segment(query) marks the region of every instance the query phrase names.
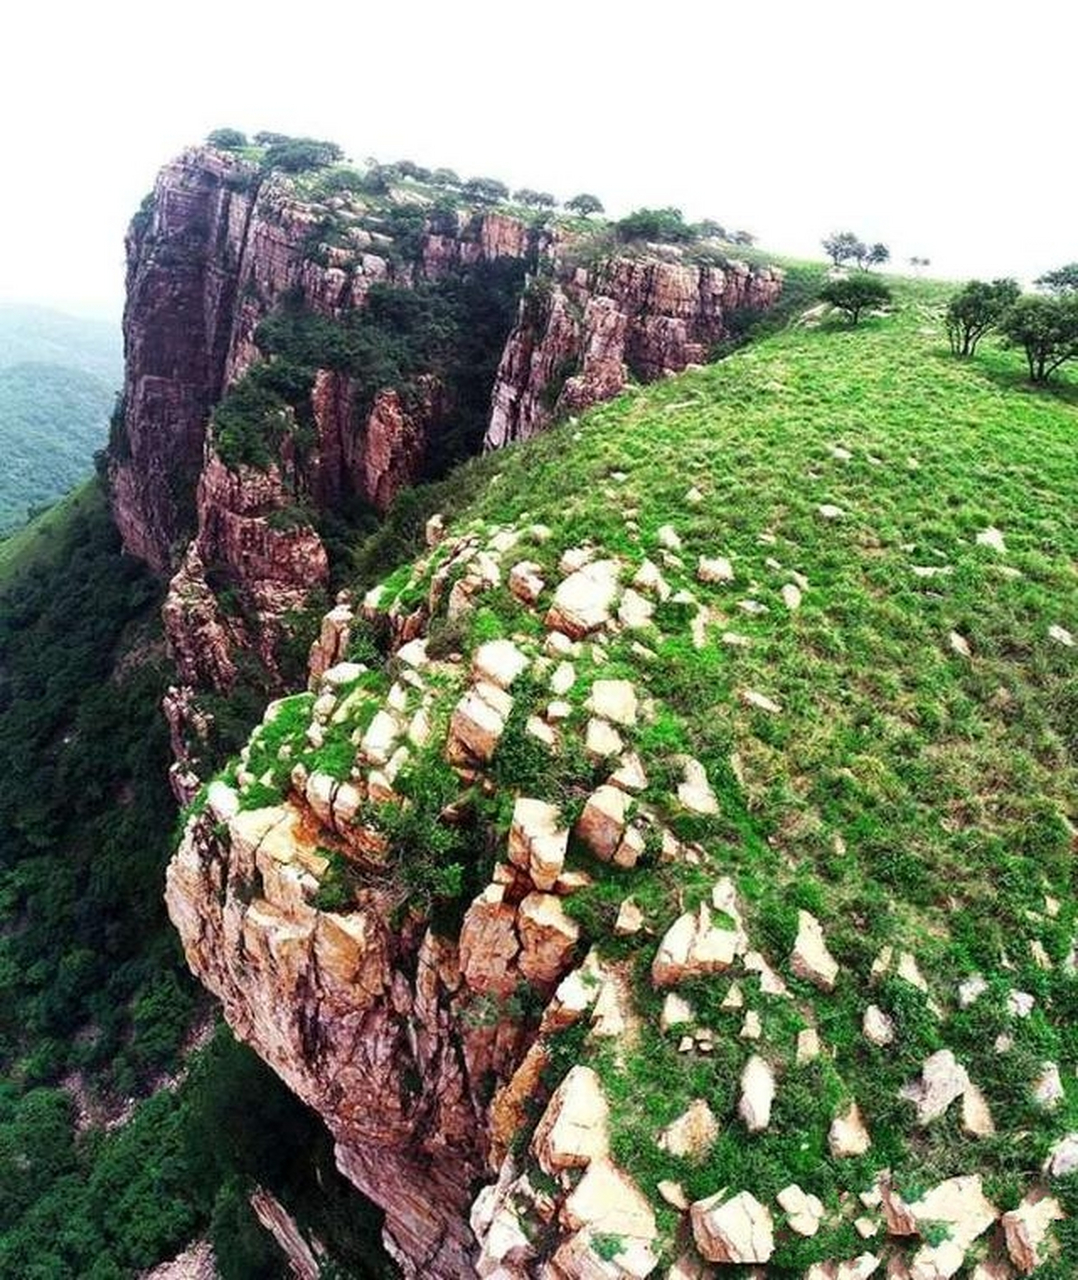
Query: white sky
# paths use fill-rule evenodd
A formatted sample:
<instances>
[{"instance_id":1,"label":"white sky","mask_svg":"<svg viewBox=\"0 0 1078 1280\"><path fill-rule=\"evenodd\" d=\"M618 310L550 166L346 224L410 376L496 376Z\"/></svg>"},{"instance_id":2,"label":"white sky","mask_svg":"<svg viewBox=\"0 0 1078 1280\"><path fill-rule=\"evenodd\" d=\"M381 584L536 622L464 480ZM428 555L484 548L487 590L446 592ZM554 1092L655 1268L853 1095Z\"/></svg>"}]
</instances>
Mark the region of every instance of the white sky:
<instances>
[{"instance_id":1,"label":"white sky","mask_svg":"<svg viewBox=\"0 0 1078 1280\"><path fill-rule=\"evenodd\" d=\"M1019 7L959 0L751 0L739 4L674 0L644 6L584 0L341 3L155 0L35 0L6 8L0 66L0 297L118 315L122 300L122 238L126 223L164 160L217 125L329 137L355 157L407 158L569 195L594 190L614 215L641 205L679 205L690 218L709 216L757 232L765 248L817 257L820 236L845 227L890 244L896 260L928 255L935 275L1032 275L1078 257L1073 127L1078 6L1063 0L1025 0Z\"/></svg>"}]
</instances>

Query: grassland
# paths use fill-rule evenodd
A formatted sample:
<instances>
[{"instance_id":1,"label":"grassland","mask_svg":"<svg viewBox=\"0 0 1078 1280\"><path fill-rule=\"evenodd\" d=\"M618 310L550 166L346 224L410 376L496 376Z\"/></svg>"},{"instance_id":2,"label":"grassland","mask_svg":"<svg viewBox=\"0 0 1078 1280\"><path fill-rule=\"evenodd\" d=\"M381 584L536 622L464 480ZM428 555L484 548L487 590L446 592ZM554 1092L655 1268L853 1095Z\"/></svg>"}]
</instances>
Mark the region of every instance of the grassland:
<instances>
[{"instance_id":1,"label":"grassland","mask_svg":"<svg viewBox=\"0 0 1078 1280\"><path fill-rule=\"evenodd\" d=\"M660 557L658 529L671 524L682 538L681 567L663 568L671 587L691 590L710 611L705 645L694 647L684 616L659 612L651 636L625 633L610 640L601 674L631 678L659 712L628 737L643 759L657 799L670 782L669 756L686 751L703 763L721 802L717 819L683 819L681 831L708 851L709 869L648 865L624 872L585 863L597 882L571 901L589 942L630 967L639 1026L628 1041L585 1047L615 1105L615 1155L645 1188L676 1178L695 1196L747 1185L763 1199L794 1180L832 1205L888 1165L908 1197L954 1173L980 1172L1001 1210L1014 1207L1054 1140L1078 1127L1078 988L1072 952L1078 911L1073 884L1078 682L1069 632L1078 633L1077 388L1067 379L1049 391L1026 386L1017 354L986 345L974 362L951 359L942 326L943 286L895 280L895 310L851 329L823 318L795 325L704 370L632 391L529 444L468 465L422 498L411 497L358 561L365 581L387 549L404 545L430 509L445 509L453 528L549 525L550 542L526 550L554 582L560 552L586 543L631 565ZM631 893L645 912L646 936L657 941L680 909L698 902L717 872L735 878L754 943L781 961L790 953L800 907L818 916L841 975L829 997L787 975L793 1002L753 993L763 1037L752 1045L738 1039L739 1016L720 1008L727 987L712 981L691 992L700 1019L725 1032L711 1056L678 1053L676 1032L662 1035L647 972L655 946L611 937L616 905ZM986 1096L997 1132L970 1138L953 1113L920 1128L898 1090L918 1076L926 1056L950 1047ZM659 1152L654 1137L695 1095L709 1098L725 1132L705 1161L694 1165ZM775 1117L767 1132L749 1137L735 1119L738 1074L750 1051L765 1054L780 1075ZM838 1162L828 1155L827 1126L850 1097L858 1099L874 1141L868 1156ZM529 631L506 592L492 594L472 624L472 641ZM886 946L913 954L928 990L872 968ZM895 1021L895 1044L877 1049L862 1036L862 1013L872 1001ZM831 1051L811 1065L795 1065L794 1033L813 1022ZM1032 1085L1048 1061L1059 1065L1064 1096L1048 1109L1033 1100ZM729 557L735 582L709 587L694 580L697 556ZM1068 1276L1078 1245L1070 1222L1059 1229L1065 1248L1038 1275ZM773 1274L800 1274L808 1255L795 1240L775 1253ZM858 1243L847 1220L821 1248L849 1257ZM956 987L978 973L987 991L962 1009ZM762 692L779 707L771 713L745 705L745 691ZM801 607L788 609L780 589L801 579ZM1028 1017L1013 1012L1013 991L1034 998ZM598 674L585 656L577 665L582 687ZM1064 1183L1057 1188L1073 1215L1078 1194ZM642 638L657 655L648 662L631 645ZM745 637L745 645L723 644L725 631Z\"/></svg>"}]
</instances>

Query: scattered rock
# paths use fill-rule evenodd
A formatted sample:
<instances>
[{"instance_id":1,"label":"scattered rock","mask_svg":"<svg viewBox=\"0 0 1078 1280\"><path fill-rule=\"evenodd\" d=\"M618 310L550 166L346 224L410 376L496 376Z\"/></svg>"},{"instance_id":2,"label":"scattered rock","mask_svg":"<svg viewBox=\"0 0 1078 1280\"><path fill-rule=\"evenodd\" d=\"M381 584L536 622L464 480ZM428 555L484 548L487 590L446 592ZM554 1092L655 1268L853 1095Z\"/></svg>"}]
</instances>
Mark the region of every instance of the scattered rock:
<instances>
[{"instance_id":1,"label":"scattered rock","mask_svg":"<svg viewBox=\"0 0 1078 1280\"><path fill-rule=\"evenodd\" d=\"M684 756L679 759L683 771L684 781L679 785L677 794L680 802L689 811L702 816L709 816L719 813L718 803L709 783L706 772L702 764L693 758Z\"/></svg>"},{"instance_id":2,"label":"scattered rock","mask_svg":"<svg viewBox=\"0 0 1078 1280\"><path fill-rule=\"evenodd\" d=\"M741 701L747 706L771 714L781 714L781 706L776 701L757 691L749 689L741 691L740 696Z\"/></svg>"},{"instance_id":3,"label":"scattered rock","mask_svg":"<svg viewBox=\"0 0 1078 1280\"><path fill-rule=\"evenodd\" d=\"M628 753L622 756L618 769L611 775L610 783L627 792L637 792L642 791L648 786L647 777L638 754Z\"/></svg>"},{"instance_id":4,"label":"scattered rock","mask_svg":"<svg viewBox=\"0 0 1078 1280\"><path fill-rule=\"evenodd\" d=\"M975 974L960 983L958 989L958 1000L960 1007L966 1008L973 1004L977 999L989 989L988 984L981 974Z\"/></svg>"},{"instance_id":5,"label":"scattered rock","mask_svg":"<svg viewBox=\"0 0 1078 1280\"><path fill-rule=\"evenodd\" d=\"M964 1094L970 1083L968 1074L955 1058L951 1051L945 1049L932 1054L923 1065L921 1078L900 1090L900 1097L913 1102L917 1109L918 1124L925 1125L942 1116L953 1102Z\"/></svg>"},{"instance_id":6,"label":"scattered rock","mask_svg":"<svg viewBox=\"0 0 1078 1280\"><path fill-rule=\"evenodd\" d=\"M658 1140L659 1147L670 1155L695 1159L702 1157L711 1148L719 1134L718 1122L707 1102L698 1098L691 1102L686 1110L660 1133Z\"/></svg>"},{"instance_id":7,"label":"scattered rock","mask_svg":"<svg viewBox=\"0 0 1078 1280\"><path fill-rule=\"evenodd\" d=\"M525 604L534 604L544 589L545 583L541 575L541 566L531 561L521 561L510 569L508 585L511 593Z\"/></svg>"},{"instance_id":8,"label":"scattered rock","mask_svg":"<svg viewBox=\"0 0 1078 1280\"><path fill-rule=\"evenodd\" d=\"M686 493L683 500L689 505L696 506L703 502L704 496L702 492L693 485Z\"/></svg>"},{"instance_id":9,"label":"scattered rock","mask_svg":"<svg viewBox=\"0 0 1078 1280\"><path fill-rule=\"evenodd\" d=\"M1074 647L1075 641L1071 632L1060 625L1056 624L1051 624L1048 629L1048 635L1050 639L1066 647Z\"/></svg>"},{"instance_id":10,"label":"scattered rock","mask_svg":"<svg viewBox=\"0 0 1078 1280\"><path fill-rule=\"evenodd\" d=\"M878 1047L884 1047L893 1043L895 1036L895 1029L893 1020L875 1004L870 1004L865 1011L863 1019L863 1034L868 1041Z\"/></svg>"},{"instance_id":11,"label":"scattered rock","mask_svg":"<svg viewBox=\"0 0 1078 1280\"><path fill-rule=\"evenodd\" d=\"M694 1239L700 1254L709 1261L731 1264L751 1265L768 1263L773 1251L773 1223L770 1211L749 1192L744 1191L726 1200L724 1191L692 1204L690 1211Z\"/></svg>"},{"instance_id":12,"label":"scattered rock","mask_svg":"<svg viewBox=\"0 0 1078 1280\"><path fill-rule=\"evenodd\" d=\"M987 547L1001 554L1006 554L1005 538L1000 530L991 526L978 532L976 536L976 545Z\"/></svg>"},{"instance_id":13,"label":"scattered rock","mask_svg":"<svg viewBox=\"0 0 1078 1280\"><path fill-rule=\"evenodd\" d=\"M618 621L625 627L631 630L637 630L649 627L652 623L654 608L652 602L630 587L625 590L618 608Z\"/></svg>"},{"instance_id":14,"label":"scattered rock","mask_svg":"<svg viewBox=\"0 0 1078 1280\"><path fill-rule=\"evenodd\" d=\"M1015 1210L1005 1213L1001 1218L1008 1252L1013 1263L1022 1274L1030 1275L1048 1256L1048 1237L1052 1222L1064 1220L1065 1215L1058 1200L1040 1189L1029 1193Z\"/></svg>"},{"instance_id":15,"label":"scattered rock","mask_svg":"<svg viewBox=\"0 0 1078 1280\"><path fill-rule=\"evenodd\" d=\"M562 827L559 811L555 806L541 800L522 797L515 802L510 828L508 847L510 861L527 871L536 889L551 890L563 869L569 834L567 828Z\"/></svg>"},{"instance_id":16,"label":"scattered rock","mask_svg":"<svg viewBox=\"0 0 1078 1280\"><path fill-rule=\"evenodd\" d=\"M1065 1097L1058 1065L1052 1061L1047 1061L1042 1064L1042 1071L1033 1083L1032 1088L1034 1100L1043 1108L1047 1110L1053 1110Z\"/></svg>"},{"instance_id":17,"label":"scattered rock","mask_svg":"<svg viewBox=\"0 0 1078 1280\"><path fill-rule=\"evenodd\" d=\"M779 1192L776 1198L778 1204L788 1216L787 1222L790 1229L802 1236L811 1237L817 1233L824 1215L824 1205L815 1195L807 1194L796 1184L791 1184Z\"/></svg>"},{"instance_id":18,"label":"scattered rock","mask_svg":"<svg viewBox=\"0 0 1078 1280\"><path fill-rule=\"evenodd\" d=\"M644 917L642 911L631 898L627 898L620 905L617 917L614 926L614 931L617 936L630 936L639 932L644 927Z\"/></svg>"},{"instance_id":19,"label":"scattered rock","mask_svg":"<svg viewBox=\"0 0 1078 1280\"><path fill-rule=\"evenodd\" d=\"M573 639L579 639L607 624L610 619L610 609L617 594L618 564L611 559L588 564L564 579L557 588L545 621L547 629L561 631Z\"/></svg>"},{"instance_id":20,"label":"scattered rock","mask_svg":"<svg viewBox=\"0 0 1078 1280\"><path fill-rule=\"evenodd\" d=\"M1007 1012L1012 1016L1020 1018L1028 1018L1036 1004L1035 998L1032 994L1012 989L1008 993L1006 1004Z\"/></svg>"},{"instance_id":21,"label":"scattered rock","mask_svg":"<svg viewBox=\"0 0 1078 1280\"><path fill-rule=\"evenodd\" d=\"M738 1108L739 1115L750 1132L759 1132L765 1130L770 1122L771 1109L776 1089L774 1074L770 1066L763 1058L754 1054L745 1065L740 1079L741 1093Z\"/></svg>"},{"instance_id":22,"label":"scattered rock","mask_svg":"<svg viewBox=\"0 0 1078 1280\"><path fill-rule=\"evenodd\" d=\"M1071 1132L1058 1140L1051 1148L1043 1170L1052 1177L1064 1177L1078 1170L1078 1133Z\"/></svg>"},{"instance_id":23,"label":"scattered rock","mask_svg":"<svg viewBox=\"0 0 1078 1280\"><path fill-rule=\"evenodd\" d=\"M868 1150L871 1144L871 1139L856 1101L852 1101L844 1113L834 1118L830 1127L828 1137L829 1148L833 1157L838 1158L861 1156Z\"/></svg>"},{"instance_id":24,"label":"scattered rock","mask_svg":"<svg viewBox=\"0 0 1078 1280\"><path fill-rule=\"evenodd\" d=\"M667 601L672 591L658 568L651 560L645 560L633 578L632 585L640 590L653 594L661 601Z\"/></svg>"},{"instance_id":25,"label":"scattered rock","mask_svg":"<svg viewBox=\"0 0 1078 1280\"><path fill-rule=\"evenodd\" d=\"M624 749L624 742L616 730L606 720L591 718L587 724L585 736L585 748L588 754L596 759L605 759L619 754Z\"/></svg>"},{"instance_id":26,"label":"scattered rock","mask_svg":"<svg viewBox=\"0 0 1078 1280\"><path fill-rule=\"evenodd\" d=\"M564 1224L574 1230L589 1226L594 1235L614 1236L646 1242L653 1241L657 1233L653 1212L649 1202L633 1181L606 1157L601 1155L590 1162L583 1177L562 1206L561 1217Z\"/></svg>"},{"instance_id":27,"label":"scattered rock","mask_svg":"<svg viewBox=\"0 0 1078 1280\"><path fill-rule=\"evenodd\" d=\"M463 754L484 762L490 760L505 728L505 724L512 707L512 698L502 690L485 682L466 692L454 710L451 720L449 750L451 759Z\"/></svg>"},{"instance_id":28,"label":"scattered rock","mask_svg":"<svg viewBox=\"0 0 1078 1280\"><path fill-rule=\"evenodd\" d=\"M603 679L595 681L586 705L588 710L602 718L623 726L631 726L636 723L638 707L636 692L631 681L620 679Z\"/></svg>"},{"instance_id":29,"label":"scattered rock","mask_svg":"<svg viewBox=\"0 0 1078 1280\"><path fill-rule=\"evenodd\" d=\"M972 650L968 640L959 633L955 631L951 631L949 635L949 641L951 649L957 654L962 657L968 659L972 658Z\"/></svg>"},{"instance_id":30,"label":"scattered rock","mask_svg":"<svg viewBox=\"0 0 1078 1280\"><path fill-rule=\"evenodd\" d=\"M564 1169L583 1167L592 1160L607 1155L609 1146L608 1125L609 1108L597 1074L588 1066L574 1065L561 1082L551 1097L533 1135L531 1148L543 1170L550 1176Z\"/></svg>"},{"instance_id":31,"label":"scattered rock","mask_svg":"<svg viewBox=\"0 0 1078 1280\"><path fill-rule=\"evenodd\" d=\"M975 1137L991 1137L996 1131L989 1106L981 1090L971 1082L962 1097L962 1128L968 1135Z\"/></svg>"},{"instance_id":32,"label":"scattered rock","mask_svg":"<svg viewBox=\"0 0 1078 1280\"><path fill-rule=\"evenodd\" d=\"M818 513L824 520L836 520L842 518L845 513L842 508L830 503L826 503L818 506Z\"/></svg>"},{"instance_id":33,"label":"scattered rock","mask_svg":"<svg viewBox=\"0 0 1078 1280\"><path fill-rule=\"evenodd\" d=\"M683 1212L688 1212L690 1203L681 1183L664 1179L655 1184L660 1195L666 1203Z\"/></svg>"},{"instance_id":34,"label":"scattered rock","mask_svg":"<svg viewBox=\"0 0 1078 1280\"><path fill-rule=\"evenodd\" d=\"M720 928L713 924L709 906L702 902L697 911L683 913L667 931L662 940L652 964L651 974L653 983L658 988L674 985L684 979L722 971L729 968L743 947L743 938L737 929Z\"/></svg>"},{"instance_id":35,"label":"scattered rock","mask_svg":"<svg viewBox=\"0 0 1078 1280\"><path fill-rule=\"evenodd\" d=\"M762 1034L762 1028L759 1015L755 1010L747 1010L739 1034L739 1039L758 1040Z\"/></svg>"},{"instance_id":36,"label":"scattered rock","mask_svg":"<svg viewBox=\"0 0 1078 1280\"><path fill-rule=\"evenodd\" d=\"M667 551L676 552L680 550L682 546L681 538L671 524L660 526L656 534L658 545Z\"/></svg>"},{"instance_id":37,"label":"scattered rock","mask_svg":"<svg viewBox=\"0 0 1078 1280\"><path fill-rule=\"evenodd\" d=\"M701 556L698 560L696 572L697 581L708 584L718 584L734 582L735 576L731 561L724 557L709 558Z\"/></svg>"},{"instance_id":38,"label":"scattered rock","mask_svg":"<svg viewBox=\"0 0 1078 1280\"><path fill-rule=\"evenodd\" d=\"M621 842L625 827L629 799L625 792L616 787L604 783L588 799L576 827L576 834L594 855L604 861L612 861Z\"/></svg>"},{"instance_id":39,"label":"scattered rock","mask_svg":"<svg viewBox=\"0 0 1078 1280\"><path fill-rule=\"evenodd\" d=\"M501 689L508 689L513 682L528 666L528 659L510 640L500 639L487 642L479 646L473 657L472 666L473 678L477 681L487 681Z\"/></svg>"},{"instance_id":40,"label":"scattered rock","mask_svg":"<svg viewBox=\"0 0 1078 1280\"><path fill-rule=\"evenodd\" d=\"M790 968L798 977L810 982L826 992L833 989L838 972L838 965L828 951L819 921L810 913L804 910L798 910L798 933L790 960Z\"/></svg>"},{"instance_id":41,"label":"scattered rock","mask_svg":"<svg viewBox=\"0 0 1078 1280\"><path fill-rule=\"evenodd\" d=\"M666 995L660 1017L660 1028L665 1032L673 1027L693 1023L695 1015L692 1007L685 999L674 992L670 992Z\"/></svg>"},{"instance_id":42,"label":"scattered rock","mask_svg":"<svg viewBox=\"0 0 1078 1280\"><path fill-rule=\"evenodd\" d=\"M781 596L784 603L788 610L793 611L799 609L802 603L802 591L798 585L791 583L786 583L781 590Z\"/></svg>"}]
</instances>

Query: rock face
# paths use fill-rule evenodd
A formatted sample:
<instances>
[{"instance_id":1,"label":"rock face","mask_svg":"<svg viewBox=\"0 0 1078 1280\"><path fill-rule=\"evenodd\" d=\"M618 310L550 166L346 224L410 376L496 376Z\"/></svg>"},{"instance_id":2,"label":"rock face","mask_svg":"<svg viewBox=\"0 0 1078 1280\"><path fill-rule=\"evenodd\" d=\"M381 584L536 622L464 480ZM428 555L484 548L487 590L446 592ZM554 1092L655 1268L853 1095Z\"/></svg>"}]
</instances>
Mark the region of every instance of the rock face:
<instances>
[{"instance_id":1,"label":"rock face","mask_svg":"<svg viewBox=\"0 0 1078 1280\"><path fill-rule=\"evenodd\" d=\"M518 323L506 346L496 380L486 446L492 449L539 433L559 414L578 412L621 391L631 376L646 382L707 360L710 347L729 333L731 312L742 309L764 309L776 302L782 287L781 273L733 262L720 266L698 265L650 253L643 256L617 255L590 267L566 265L556 272L553 281L533 284L522 300Z\"/></svg>"}]
</instances>

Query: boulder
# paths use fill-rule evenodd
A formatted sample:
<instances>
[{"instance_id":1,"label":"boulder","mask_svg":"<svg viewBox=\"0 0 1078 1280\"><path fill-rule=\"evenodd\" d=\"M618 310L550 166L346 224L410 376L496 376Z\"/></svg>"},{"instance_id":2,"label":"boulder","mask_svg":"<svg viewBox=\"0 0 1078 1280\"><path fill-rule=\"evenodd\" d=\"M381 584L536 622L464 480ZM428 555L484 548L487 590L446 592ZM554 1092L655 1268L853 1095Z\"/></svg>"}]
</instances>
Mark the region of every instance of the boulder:
<instances>
[{"instance_id":1,"label":"boulder","mask_svg":"<svg viewBox=\"0 0 1078 1280\"><path fill-rule=\"evenodd\" d=\"M618 591L618 564L610 559L587 564L564 579L557 588L545 621L548 629L563 632L572 639L579 639L606 625L610 619L610 611Z\"/></svg>"},{"instance_id":2,"label":"boulder","mask_svg":"<svg viewBox=\"0 0 1078 1280\"><path fill-rule=\"evenodd\" d=\"M709 558L701 556L698 560L696 572L696 577L701 583L716 584L733 582L735 577L734 571L730 561L726 557Z\"/></svg>"},{"instance_id":3,"label":"boulder","mask_svg":"<svg viewBox=\"0 0 1078 1280\"><path fill-rule=\"evenodd\" d=\"M576 1230L586 1226L596 1235L616 1236L648 1243L654 1240L657 1234L653 1210L649 1202L632 1180L604 1155L591 1160L583 1177L562 1206L561 1218L566 1227Z\"/></svg>"},{"instance_id":4,"label":"boulder","mask_svg":"<svg viewBox=\"0 0 1078 1280\"><path fill-rule=\"evenodd\" d=\"M743 1069L740 1082L741 1092L738 1108L739 1115L750 1133L767 1130L776 1089L774 1074L769 1064L755 1053L748 1061Z\"/></svg>"},{"instance_id":5,"label":"boulder","mask_svg":"<svg viewBox=\"0 0 1078 1280\"><path fill-rule=\"evenodd\" d=\"M625 792L616 787L604 784L591 795L585 805L575 830L577 836L595 856L604 861L612 861L621 842L626 824L629 799Z\"/></svg>"},{"instance_id":6,"label":"boulder","mask_svg":"<svg viewBox=\"0 0 1078 1280\"><path fill-rule=\"evenodd\" d=\"M562 827L559 810L553 805L538 799L519 797L515 803L510 827L508 847L510 861L527 871L536 889L548 891L553 888L564 866L569 833L567 828Z\"/></svg>"},{"instance_id":7,"label":"boulder","mask_svg":"<svg viewBox=\"0 0 1078 1280\"><path fill-rule=\"evenodd\" d=\"M703 816L710 816L719 813L719 807L703 765L692 757L681 757L680 762L683 772L684 780L678 787L677 795L680 802L690 812Z\"/></svg>"},{"instance_id":8,"label":"boulder","mask_svg":"<svg viewBox=\"0 0 1078 1280\"><path fill-rule=\"evenodd\" d=\"M812 983L825 992L833 989L839 968L827 949L821 925L814 915L802 909L798 914L798 931L790 961L791 970L799 977Z\"/></svg>"},{"instance_id":9,"label":"boulder","mask_svg":"<svg viewBox=\"0 0 1078 1280\"><path fill-rule=\"evenodd\" d=\"M614 926L614 934L621 937L635 935L644 927L644 915L632 898L626 898L620 905Z\"/></svg>"},{"instance_id":10,"label":"boulder","mask_svg":"<svg viewBox=\"0 0 1078 1280\"><path fill-rule=\"evenodd\" d=\"M593 1160L607 1155L609 1146L608 1124L609 1108L597 1074L588 1066L574 1065L556 1088L534 1132L531 1148L541 1167L549 1175L554 1175L565 1169L584 1167Z\"/></svg>"},{"instance_id":11,"label":"boulder","mask_svg":"<svg viewBox=\"0 0 1078 1280\"><path fill-rule=\"evenodd\" d=\"M472 991L506 997L515 993L519 980L516 964L520 943L515 926L516 912L513 906L504 900L505 886L491 883L470 905L462 923L460 935L460 965L463 978Z\"/></svg>"},{"instance_id":12,"label":"boulder","mask_svg":"<svg viewBox=\"0 0 1078 1280\"><path fill-rule=\"evenodd\" d=\"M451 717L449 741L449 758L469 757L485 763L492 758L512 707L512 698L496 686L484 682L467 691L456 706Z\"/></svg>"},{"instance_id":13,"label":"boulder","mask_svg":"<svg viewBox=\"0 0 1078 1280\"><path fill-rule=\"evenodd\" d=\"M692 1204L690 1211L693 1234L699 1253L709 1261L738 1265L766 1264L770 1259L774 1249L772 1217L769 1210L749 1192L745 1191L725 1200L723 1192Z\"/></svg>"},{"instance_id":14,"label":"boulder","mask_svg":"<svg viewBox=\"0 0 1078 1280\"><path fill-rule=\"evenodd\" d=\"M865 1010L862 1027L865 1038L872 1044L878 1047L884 1047L894 1042L895 1034L894 1022L884 1011L874 1004L870 1004Z\"/></svg>"},{"instance_id":15,"label":"boulder","mask_svg":"<svg viewBox=\"0 0 1078 1280\"><path fill-rule=\"evenodd\" d=\"M588 722L585 734L585 751L599 761L621 753L624 747L623 739L608 721L592 717Z\"/></svg>"},{"instance_id":16,"label":"boulder","mask_svg":"<svg viewBox=\"0 0 1078 1280\"><path fill-rule=\"evenodd\" d=\"M855 1101L850 1103L846 1111L833 1119L828 1136L829 1149L834 1158L843 1158L861 1156L870 1148L871 1140L858 1106Z\"/></svg>"},{"instance_id":17,"label":"boulder","mask_svg":"<svg viewBox=\"0 0 1078 1280\"><path fill-rule=\"evenodd\" d=\"M719 1127L717 1119L705 1100L698 1098L692 1101L686 1110L660 1133L658 1140L659 1147L670 1155L697 1159L706 1154L718 1137Z\"/></svg>"},{"instance_id":18,"label":"boulder","mask_svg":"<svg viewBox=\"0 0 1078 1280\"><path fill-rule=\"evenodd\" d=\"M1021 1274L1029 1275L1047 1258L1049 1253L1049 1235L1052 1223L1063 1220L1065 1215L1058 1200L1040 1189L1028 1193L1016 1209L1004 1214L1001 1219L1009 1257Z\"/></svg>"},{"instance_id":19,"label":"boulder","mask_svg":"<svg viewBox=\"0 0 1078 1280\"><path fill-rule=\"evenodd\" d=\"M531 561L522 561L511 567L508 583L511 593L525 604L534 604L543 590L545 584L541 574L541 566Z\"/></svg>"}]
</instances>

